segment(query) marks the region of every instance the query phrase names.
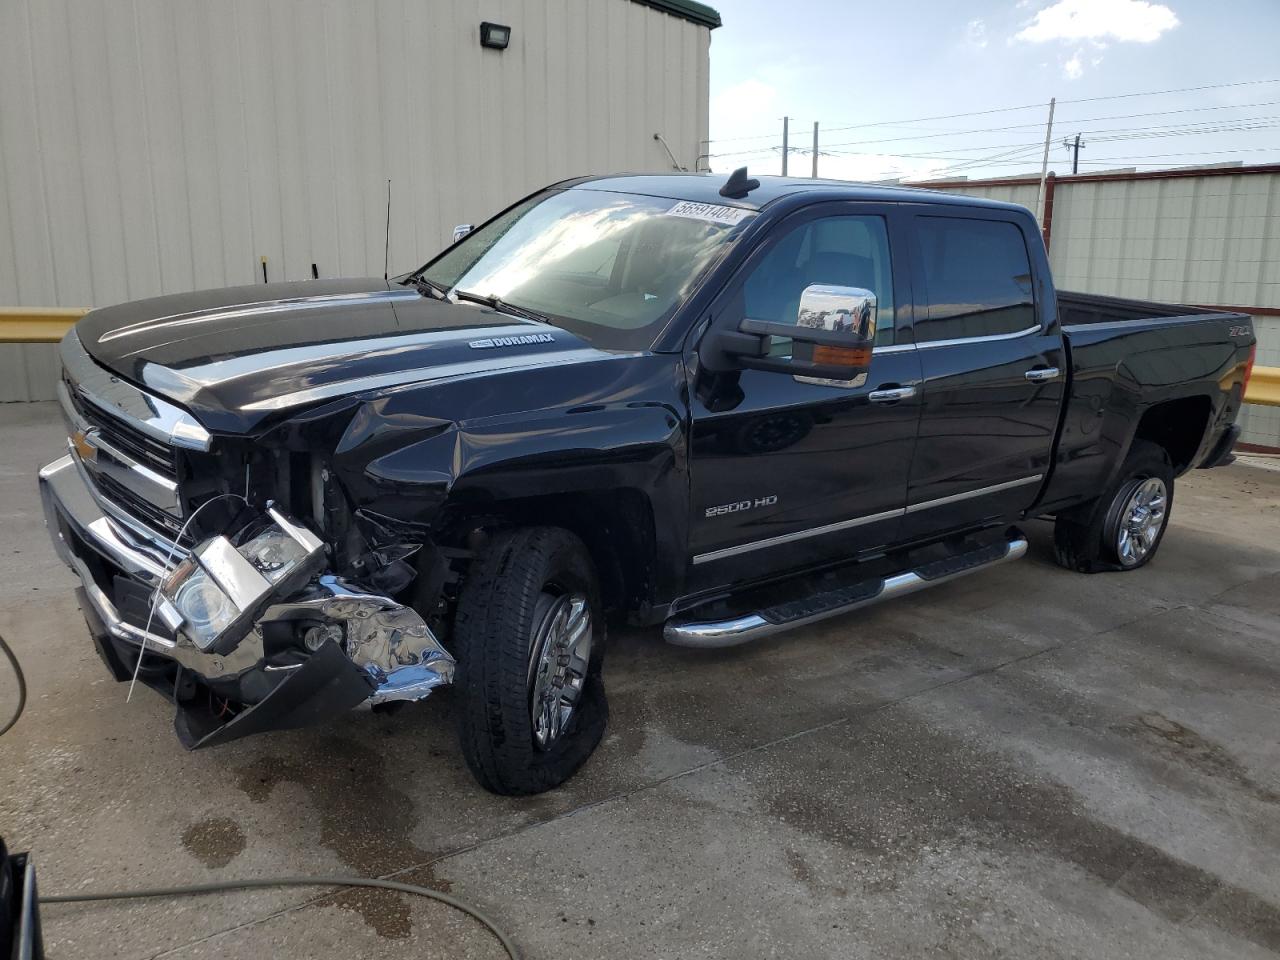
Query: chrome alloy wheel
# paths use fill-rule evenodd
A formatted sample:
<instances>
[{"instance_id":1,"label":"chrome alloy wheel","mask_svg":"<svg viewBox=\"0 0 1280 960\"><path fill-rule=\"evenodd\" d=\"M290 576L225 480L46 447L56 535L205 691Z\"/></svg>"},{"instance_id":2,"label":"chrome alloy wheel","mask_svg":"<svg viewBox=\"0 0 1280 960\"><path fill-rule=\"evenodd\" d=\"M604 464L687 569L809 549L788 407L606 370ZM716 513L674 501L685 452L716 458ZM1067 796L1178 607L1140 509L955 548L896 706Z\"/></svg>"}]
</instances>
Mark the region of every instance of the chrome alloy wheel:
<instances>
[{"instance_id":1,"label":"chrome alloy wheel","mask_svg":"<svg viewBox=\"0 0 1280 960\"><path fill-rule=\"evenodd\" d=\"M535 743L540 750L549 749L569 725L585 684L592 650L593 632L590 609L586 597L581 594L554 595L544 592L538 603L539 614L531 648L529 671L530 707Z\"/></svg>"},{"instance_id":2,"label":"chrome alloy wheel","mask_svg":"<svg viewBox=\"0 0 1280 960\"><path fill-rule=\"evenodd\" d=\"M1159 477L1151 477L1141 482L1134 490L1122 509L1118 526L1116 548L1118 557L1124 566L1131 567L1141 562L1153 548L1164 525L1167 508L1167 491L1164 482Z\"/></svg>"}]
</instances>

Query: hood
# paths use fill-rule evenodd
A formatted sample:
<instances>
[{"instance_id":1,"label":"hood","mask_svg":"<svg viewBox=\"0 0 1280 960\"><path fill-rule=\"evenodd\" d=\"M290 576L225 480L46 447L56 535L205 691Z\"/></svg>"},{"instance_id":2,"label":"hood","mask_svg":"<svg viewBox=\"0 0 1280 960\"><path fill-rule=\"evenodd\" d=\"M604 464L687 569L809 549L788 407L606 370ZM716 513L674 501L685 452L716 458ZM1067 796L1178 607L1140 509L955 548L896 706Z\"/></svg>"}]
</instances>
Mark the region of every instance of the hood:
<instances>
[{"instance_id":1,"label":"hood","mask_svg":"<svg viewBox=\"0 0 1280 960\"><path fill-rule=\"evenodd\" d=\"M515 318L472 303L449 303L424 297L414 289L377 279L309 281L219 289L132 302L89 312L75 327L84 347L96 361L119 376L188 409L212 432L245 433L277 414L357 392L409 383L599 358L606 355L561 327Z\"/></svg>"}]
</instances>

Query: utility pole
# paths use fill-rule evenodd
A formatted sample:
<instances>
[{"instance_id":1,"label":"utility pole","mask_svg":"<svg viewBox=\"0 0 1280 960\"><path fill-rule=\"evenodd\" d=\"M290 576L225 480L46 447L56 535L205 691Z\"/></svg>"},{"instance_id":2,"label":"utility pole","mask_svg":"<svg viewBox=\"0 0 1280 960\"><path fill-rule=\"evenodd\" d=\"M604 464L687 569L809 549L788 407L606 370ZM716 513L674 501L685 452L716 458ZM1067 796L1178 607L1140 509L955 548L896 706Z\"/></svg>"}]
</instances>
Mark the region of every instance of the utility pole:
<instances>
[{"instance_id":1,"label":"utility pole","mask_svg":"<svg viewBox=\"0 0 1280 960\"><path fill-rule=\"evenodd\" d=\"M784 116L783 121L782 155L781 168L781 174L784 178L788 173L788 151L789 117Z\"/></svg>"},{"instance_id":2,"label":"utility pole","mask_svg":"<svg viewBox=\"0 0 1280 960\"><path fill-rule=\"evenodd\" d=\"M1082 148L1081 140L1081 136L1078 132L1074 138L1074 143L1064 139L1063 144L1067 149L1072 151L1072 174L1078 174L1079 152Z\"/></svg>"},{"instance_id":3,"label":"utility pole","mask_svg":"<svg viewBox=\"0 0 1280 960\"><path fill-rule=\"evenodd\" d=\"M819 122L815 121L813 127L812 170L811 177L817 180L818 174L819 136Z\"/></svg>"},{"instance_id":4,"label":"utility pole","mask_svg":"<svg viewBox=\"0 0 1280 960\"><path fill-rule=\"evenodd\" d=\"M1042 161L1042 165L1036 211L1037 222L1043 222L1047 169L1052 132L1054 112L1057 98L1051 98L1046 131Z\"/></svg>"}]
</instances>

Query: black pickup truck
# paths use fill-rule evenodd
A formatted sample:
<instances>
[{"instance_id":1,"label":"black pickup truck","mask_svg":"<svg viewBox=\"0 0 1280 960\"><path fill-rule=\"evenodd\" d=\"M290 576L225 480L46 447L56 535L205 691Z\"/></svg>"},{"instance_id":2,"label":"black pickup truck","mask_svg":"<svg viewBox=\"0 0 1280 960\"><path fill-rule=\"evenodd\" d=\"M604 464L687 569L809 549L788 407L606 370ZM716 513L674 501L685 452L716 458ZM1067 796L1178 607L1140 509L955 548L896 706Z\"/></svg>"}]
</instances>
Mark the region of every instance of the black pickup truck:
<instances>
[{"instance_id":1,"label":"black pickup truck","mask_svg":"<svg viewBox=\"0 0 1280 960\"><path fill-rule=\"evenodd\" d=\"M1255 341L1249 317L1210 310L1055 292L1035 219L1019 206L911 189L732 175L623 176L565 181L517 202L406 277L250 286L163 297L91 311L63 341L60 393L70 432L68 455L40 471L48 525L60 553L81 578L80 602L99 653L117 680L141 680L177 703L177 734L189 748L316 720L363 704L382 710L452 682L464 756L481 784L500 793L536 793L565 781L597 746L608 716L601 671L607 619L662 625L667 642L704 648L741 643L1018 558L1027 548L1017 522L1053 517L1057 561L1080 572L1135 570L1160 547L1179 473L1229 462Z\"/></svg>"}]
</instances>

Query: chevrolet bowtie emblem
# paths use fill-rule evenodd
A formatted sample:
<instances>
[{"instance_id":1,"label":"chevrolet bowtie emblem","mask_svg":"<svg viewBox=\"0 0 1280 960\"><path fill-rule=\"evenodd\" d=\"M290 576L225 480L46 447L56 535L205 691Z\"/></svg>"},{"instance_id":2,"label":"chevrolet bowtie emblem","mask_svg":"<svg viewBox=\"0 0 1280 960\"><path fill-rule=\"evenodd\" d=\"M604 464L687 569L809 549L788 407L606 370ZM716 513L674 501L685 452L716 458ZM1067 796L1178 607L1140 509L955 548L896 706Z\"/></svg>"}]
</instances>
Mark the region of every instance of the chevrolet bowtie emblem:
<instances>
[{"instance_id":1,"label":"chevrolet bowtie emblem","mask_svg":"<svg viewBox=\"0 0 1280 960\"><path fill-rule=\"evenodd\" d=\"M96 461L98 449L91 441L91 435L84 431L76 430L71 437L71 443L76 452L82 460Z\"/></svg>"}]
</instances>

